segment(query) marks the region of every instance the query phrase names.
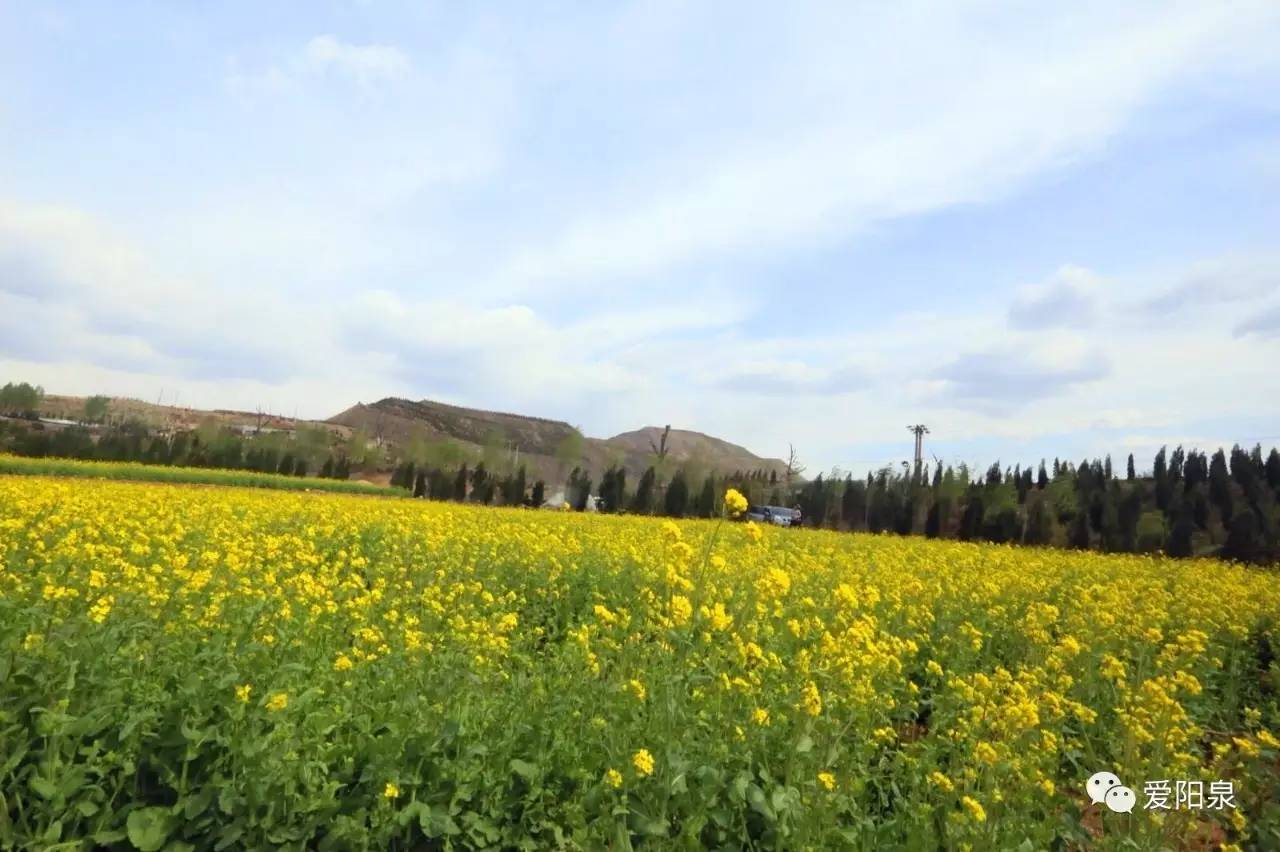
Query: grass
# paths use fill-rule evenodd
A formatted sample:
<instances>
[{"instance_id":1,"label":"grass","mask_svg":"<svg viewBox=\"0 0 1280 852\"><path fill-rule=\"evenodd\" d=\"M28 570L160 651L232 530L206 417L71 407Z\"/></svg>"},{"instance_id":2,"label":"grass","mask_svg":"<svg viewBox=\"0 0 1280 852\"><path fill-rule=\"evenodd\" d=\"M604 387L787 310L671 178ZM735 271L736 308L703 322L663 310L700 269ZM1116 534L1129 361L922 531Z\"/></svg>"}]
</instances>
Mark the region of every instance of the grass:
<instances>
[{"instance_id":1,"label":"grass","mask_svg":"<svg viewBox=\"0 0 1280 852\"><path fill-rule=\"evenodd\" d=\"M0 475L54 476L180 484L195 484L263 488L292 491L318 491L389 496L402 496L405 492L359 481L326 479L313 477L299 477L243 470L166 466L127 462L90 461L62 458L31 458L0 454Z\"/></svg>"}]
</instances>

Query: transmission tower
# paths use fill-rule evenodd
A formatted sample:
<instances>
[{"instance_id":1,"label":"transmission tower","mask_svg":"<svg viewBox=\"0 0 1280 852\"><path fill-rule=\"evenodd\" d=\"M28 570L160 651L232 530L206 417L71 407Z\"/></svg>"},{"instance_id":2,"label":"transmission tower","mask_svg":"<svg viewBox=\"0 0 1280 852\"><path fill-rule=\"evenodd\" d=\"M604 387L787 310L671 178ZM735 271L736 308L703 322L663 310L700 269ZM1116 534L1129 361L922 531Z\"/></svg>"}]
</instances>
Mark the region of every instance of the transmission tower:
<instances>
[{"instance_id":1,"label":"transmission tower","mask_svg":"<svg viewBox=\"0 0 1280 852\"><path fill-rule=\"evenodd\" d=\"M927 426L923 424L915 424L907 427L915 436L914 463L914 469L918 471L922 468L923 443L923 436L930 433Z\"/></svg>"}]
</instances>

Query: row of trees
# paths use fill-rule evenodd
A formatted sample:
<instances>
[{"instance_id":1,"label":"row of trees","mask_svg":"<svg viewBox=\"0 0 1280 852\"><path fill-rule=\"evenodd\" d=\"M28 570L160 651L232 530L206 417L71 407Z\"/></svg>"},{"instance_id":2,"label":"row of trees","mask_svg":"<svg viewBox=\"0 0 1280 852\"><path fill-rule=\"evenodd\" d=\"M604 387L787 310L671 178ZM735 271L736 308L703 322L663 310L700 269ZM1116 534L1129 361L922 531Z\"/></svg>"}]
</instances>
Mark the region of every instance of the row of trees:
<instances>
[{"instance_id":1,"label":"row of trees","mask_svg":"<svg viewBox=\"0 0 1280 852\"><path fill-rule=\"evenodd\" d=\"M1280 452L1274 449L1264 458L1260 445L1249 452L1235 446L1230 454L1161 449L1155 457L1150 478L1138 478L1130 455L1123 480L1114 475L1110 459L1082 460L1078 465L1054 460L1052 475L1043 460L1037 469L993 465L980 477L973 477L965 466L895 472L887 467L863 479L819 476L799 488L796 497L808 524L831 528L1124 552L1164 552L1174 556L1215 555L1243 561L1265 563L1280 561Z\"/></svg>"},{"instance_id":2,"label":"row of trees","mask_svg":"<svg viewBox=\"0 0 1280 852\"><path fill-rule=\"evenodd\" d=\"M0 388L0 415L17 417L34 418L38 416L38 412L44 397L44 391L42 387L32 385L26 382L18 383L9 382Z\"/></svg>"},{"instance_id":3,"label":"row of trees","mask_svg":"<svg viewBox=\"0 0 1280 852\"><path fill-rule=\"evenodd\" d=\"M57 457L163 465L250 470L296 476L316 475L329 478L348 479L352 471L352 458L347 446L333 447L329 435L322 429L302 429L293 434L269 433L245 435L213 423L194 429L159 435L141 421L131 420L95 431L79 426L46 429L37 424L30 426L0 425L0 451L32 457Z\"/></svg>"}]
</instances>

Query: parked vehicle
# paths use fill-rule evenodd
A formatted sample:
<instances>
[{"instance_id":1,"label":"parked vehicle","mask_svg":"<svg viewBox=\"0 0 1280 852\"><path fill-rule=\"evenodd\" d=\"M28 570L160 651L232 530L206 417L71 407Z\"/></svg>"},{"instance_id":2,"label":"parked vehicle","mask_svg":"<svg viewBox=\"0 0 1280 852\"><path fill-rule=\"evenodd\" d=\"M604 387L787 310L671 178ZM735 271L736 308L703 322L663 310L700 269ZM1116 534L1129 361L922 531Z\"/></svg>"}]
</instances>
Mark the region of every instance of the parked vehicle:
<instances>
[{"instance_id":1,"label":"parked vehicle","mask_svg":"<svg viewBox=\"0 0 1280 852\"><path fill-rule=\"evenodd\" d=\"M750 506L744 516L748 520L764 523L770 523L781 526L792 526L796 510L780 506L767 506Z\"/></svg>"}]
</instances>

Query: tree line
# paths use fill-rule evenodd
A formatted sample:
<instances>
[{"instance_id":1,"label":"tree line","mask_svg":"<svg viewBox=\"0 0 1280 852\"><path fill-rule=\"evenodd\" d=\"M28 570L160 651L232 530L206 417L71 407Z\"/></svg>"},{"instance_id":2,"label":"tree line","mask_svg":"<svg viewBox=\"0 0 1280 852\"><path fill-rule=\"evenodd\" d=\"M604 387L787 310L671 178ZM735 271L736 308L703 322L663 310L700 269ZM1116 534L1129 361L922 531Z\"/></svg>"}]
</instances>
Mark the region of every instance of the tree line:
<instances>
[{"instance_id":1,"label":"tree line","mask_svg":"<svg viewBox=\"0 0 1280 852\"><path fill-rule=\"evenodd\" d=\"M1212 555L1253 563L1280 562L1280 451L1234 447L1228 452L1160 448L1147 475L1139 477L1131 454L1120 472L1110 457L1003 467L997 462L978 475L965 466L885 467L860 479L837 471L802 481L793 450L785 469L701 473L693 464L674 466L667 452L666 433L653 446L653 463L636 478L621 464L611 464L595 481L593 472L580 464L580 445L556 452L561 472L573 465L563 483L564 500L572 509L676 517L718 517L724 489L735 486L753 505L798 506L807 527L1120 552L1162 552L1174 556ZM415 443L400 449L376 445L359 431L340 441L323 428L303 426L294 431L245 434L210 420L193 429L158 433L139 420L128 420L93 429L82 426L47 429L0 420L0 450L16 454L248 470L347 479L354 470L392 470L391 485L418 497L496 505L542 506L548 498L547 483L489 448L477 458L455 442ZM35 419L44 391L27 383L0 386L0 414ZM85 402L84 422L104 421L109 400L93 396Z\"/></svg>"},{"instance_id":2,"label":"tree line","mask_svg":"<svg viewBox=\"0 0 1280 852\"><path fill-rule=\"evenodd\" d=\"M837 529L1117 552L1160 552L1179 557L1210 555L1252 563L1280 563L1280 452L1273 448L1264 458L1261 445L1247 451L1236 445L1229 453L1161 448L1154 457L1150 477L1137 477L1133 455L1128 456L1123 475L1113 469L1111 459L1085 459L1076 464L1055 459L1051 468L1042 459L1037 468L995 464L976 477L965 466L897 471L886 467L861 479L817 476L799 488L796 497L808 525Z\"/></svg>"}]
</instances>

